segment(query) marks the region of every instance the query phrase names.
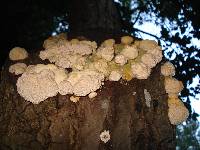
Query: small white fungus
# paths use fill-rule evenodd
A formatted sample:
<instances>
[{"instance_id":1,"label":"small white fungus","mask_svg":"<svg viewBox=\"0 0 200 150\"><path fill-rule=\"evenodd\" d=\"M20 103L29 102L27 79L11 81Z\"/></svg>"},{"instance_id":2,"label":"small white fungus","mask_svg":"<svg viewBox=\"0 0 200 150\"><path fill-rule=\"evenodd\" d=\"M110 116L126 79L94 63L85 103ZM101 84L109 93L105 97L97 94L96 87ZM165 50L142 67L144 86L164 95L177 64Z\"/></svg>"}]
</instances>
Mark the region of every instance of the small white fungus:
<instances>
[{"instance_id":1,"label":"small white fungus","mask_svg":"<svg viewBox=\"0 0 200 150\"><path fill-rule=\"evenodd\" d=\"M113 71L110 73L109 80L110 81L119 81L122 76L120 72L118 71Z\"/></svg>"},{"instance_id":2,"label":"small white fungus","mask_svg":"<svg viewBox=\"0 0 200 150\"><path fill-rule=\"evenodd\" d=\"M96 92L92 92L87 96L91 99L97 96L97 93Z\"/></svg>"},{"instance_id":3,"label":"small white fungus","mask_svg":"<svg viewBox=\"0 0 200 150\"><path fill-rule=\"evenodd\" d=\"M110 135L109 130L107 131L108 130L104 130L100 135L101 142L102 140L105 144L106 143L110 140Z\"/></svg>"},{"instance_id":4,"label":"small white fungus","mask_svg":"<svg viewBox=\"0 0 200 150\"><path fill-rule=\"evenodd\" d=\"M120 64L122 66L127 63L128 59L123 55L121 54L119 54L115 56L115 63Z\"/></svg>"}]
</instances>

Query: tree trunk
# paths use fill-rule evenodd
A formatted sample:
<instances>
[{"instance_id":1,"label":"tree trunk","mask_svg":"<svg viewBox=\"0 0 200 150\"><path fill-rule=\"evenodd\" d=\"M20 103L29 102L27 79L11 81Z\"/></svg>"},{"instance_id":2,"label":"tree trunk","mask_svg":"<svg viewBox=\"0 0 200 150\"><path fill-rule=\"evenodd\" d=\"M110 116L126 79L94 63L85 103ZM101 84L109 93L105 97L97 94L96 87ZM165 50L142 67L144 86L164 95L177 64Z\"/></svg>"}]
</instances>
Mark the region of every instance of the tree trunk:
<instances>
[{"instance_id":1,"label":"tree trunk","mask_svg":"<svg viewBox=\"0 0 200 150\"><path fill-rule=\"evenodd\" d=\"M160 75L160 63L153 69L150 77L145 80L134 79L128 82L122 80L115 82L106 81L102 89L97 91L98 95L92 100L87 97L81 97L79 102L74 103L69 100L69 95L64 96L60 95L50 98L36 105L26 101L16 92L16 83L17 77L8 72L8 68L14 62L7 61L2 70L1 78L0 91L0 149L5 150L9 149L16 150L22 150L33 149L38 150L42 149L57 150L112 150L162 150L175 149L175 127L170 124L168 117L167 95L164 86L164 77ZM116 8L111 0L71 0L69 19L71 23L69 37L71 38L81 36L100 42L108 38L115 38L118 42L121 35L120 30L121 27ZM23 61L28 65L42 63L37 54L31 54L27 60ZM107 143L103 143L100 139L100 133L106 130L110 130L111 139ZM144 89L148 90L152 99L149 108L146 104L144 93Z\"/></svg>"}]
</instances>

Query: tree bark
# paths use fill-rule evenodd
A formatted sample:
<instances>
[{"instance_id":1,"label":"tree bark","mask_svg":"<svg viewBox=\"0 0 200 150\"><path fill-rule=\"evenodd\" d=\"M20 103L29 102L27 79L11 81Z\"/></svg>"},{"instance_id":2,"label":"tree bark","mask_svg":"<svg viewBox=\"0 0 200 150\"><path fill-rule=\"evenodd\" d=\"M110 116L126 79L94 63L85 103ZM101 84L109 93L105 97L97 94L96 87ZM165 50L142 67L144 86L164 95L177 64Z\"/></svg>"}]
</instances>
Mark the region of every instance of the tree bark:
<instances>
[{"instance_id":1,"label":"tree bark","mask_svg":"<svg viewBox=\"0 0 200 150\"><path fill-rule=\"evenodd\" d=\"M73 37L82 36L84 36L90 39L92 39L98 42L104 40L107 38L115 37L120 34L121 34L121 20L120 15L116 7L115 8L115 3L111 0L69 0L69 10L68 14L69 22L69 36L72 34Z\"/></svg>"},{"instance_id":2,"label":"tree bark","mask_svg":"<svg viewBox=\"0 0 200 150\"><path fill-rule=\"evenodd\" d=\"M41 150L45 149L52 150L139 150L168 150L175 149L175 126L171 125L168 118L167 95L164 86L164 77L160 75L160 63L153 69L150 77L145 80L134 79L128 82L123 80L116 82L106 81L102 89L97 91L98 95L92 100L87 97L81 97L79 102L74 103L69 100L70 95L63 96L58 94L57 96L48 99L36 105L26 101L17 93L16 86L16 81L18 77L8 72L8 68L13 62L7 61L2 70L0 88L0 150L28 150ZM120 32L120 23L108 18L112 18L112 12L116 15L113 2L106 0L81 0L83 1L73 0L71 7L72 14L70 14L71 22L69 37L71 38L79 36L83 36L89 39L98 41L100 42L108 38L114 38L119 41L120 36L125 34ZM33 64L44 63L39 59L38 54L31 54L27 60L21 61L28 65ZM100 133L106 130L110 130L111 139L107 143L103 143L100 139ZM144 88L150 93L152 99L149 107L145 104ZM84 20L88 15L90 19L86 21ZM108 12L109 17L105 17ZM78 12L80 7L80 14ZM83 16L79 15L83 13Z\"/></svg>"}]
</instances>

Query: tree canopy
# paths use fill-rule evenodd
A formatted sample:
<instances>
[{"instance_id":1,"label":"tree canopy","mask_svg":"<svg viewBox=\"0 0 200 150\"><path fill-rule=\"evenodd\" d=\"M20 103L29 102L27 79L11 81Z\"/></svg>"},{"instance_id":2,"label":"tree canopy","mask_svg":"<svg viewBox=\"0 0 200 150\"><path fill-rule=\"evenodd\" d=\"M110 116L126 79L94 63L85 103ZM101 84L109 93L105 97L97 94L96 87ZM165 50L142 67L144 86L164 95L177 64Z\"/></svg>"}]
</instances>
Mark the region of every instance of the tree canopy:
<instances>
[{"instance_id":1,"label":"tree canopy","mask_svg":"<svg viewBox=\"0 0 200 150\"><path fill-rule=\"evenodd\" d=\"M189 88L188 85L192 83L194 77L199 77L200 69L200 58L199 47L193 43L193 39L200 40L200 14L197 0L155 0L120 0L115 2L118 11L121 16L122 30L127 33L140 38L139 34L142 33L149 35L155 38L162 47L165 54L166 59L169 59L176 67L177 72L175 77L183 82L184 86L184 89L181 93L180 97L185 100L185 104L190 111L191 115L190 118L196 119L198 114L192 111L190 103L191 101L190 97L195 97L195 94L200 93L200 80L196 87ZM37 0L22 0L18 1L7 1L8 5L4 3L6 10L3 14L3 25L2 29L6 29L6 32L2 35L5 37L2 46L1 57L6 55L10 49L15 46L20 46L24 47L30 51L33 51L40 48L44 39L51 35L70 30L70 26L68 18L69 10L69 0L54 0L50 1L44 0L43 1ZM150 22L160 26L161 28L160 36L149 33L135 27L136 24L142 24L145 22ZM5 57L0 59L5 60Z\"/></svg>"}]
</instances>

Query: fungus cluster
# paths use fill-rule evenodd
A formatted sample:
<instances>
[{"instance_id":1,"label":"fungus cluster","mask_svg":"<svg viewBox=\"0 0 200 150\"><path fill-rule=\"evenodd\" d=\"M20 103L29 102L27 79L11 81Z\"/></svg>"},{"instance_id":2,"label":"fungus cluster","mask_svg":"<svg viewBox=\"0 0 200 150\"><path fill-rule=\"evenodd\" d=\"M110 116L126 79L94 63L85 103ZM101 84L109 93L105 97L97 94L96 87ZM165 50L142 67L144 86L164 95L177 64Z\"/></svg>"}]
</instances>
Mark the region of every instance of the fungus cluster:
<instances>
[{"instance_id":1,"label":"fungus cluster","mask_svg":"<svg viewBox=\"0 0 200 150\"><path fill-rule=\"evenodd\" d=\"M74 94L76 96L85 96L90 93L95 91L100 88L104 79L104 75L95 71L92 70L76 71L69 73L63 68L60 68L55 65L51 64L46 65L42 64L38 64L36 65L32 65L28 66L26 70L22 75L22 76L18 78L17 83L17 90L20 95L26 100L36 104L40 103L40 102L45 100L49 97L53 97L59 93L62 95L70 94ZM72 101L75 102L75 98L73 99L72 97ZM76 102L78 101L77 99Z\"/></svg>"},{"instance_id":2,"label":"fungus cluster","mask_svg":"<svg viewBox=\"0 0 200 150\"><path fill-rule=\"evenodd\" d=\"M80 71L88 69L96 71L104 74L106 80L117 81L121 78L126 80L130 80L133 78L143 79L147 79L151 72L151 70L157 63L161 61L162 57L162 52L161 47L159 47L155 41L148 40L140 41L136 41L134 42L133 38L129 36L125 36L121 38L121 44L116 44L114 39L105 40L98 48L96 42L94 42L83 40L82 41L77 39L68 40L62 36L59 40L59 35L54 38L49 38L44 42L44 46L45 50L41 51L39 56L42 60L46 59L58 66L64 68L72 68L73 71Z\"/></svg>"},{"instance_id":3,"label":"fungus cluster","mask_svg":"<svg viewBox=\"0 0 200 150\"><path fill-rule=\"evenodd\" d=\"M183 85L181 81L179 81L171 76L175 75L175 68L170 62L166 62L162 67L161 65L161 74L165 76L165 89L167 94L168 92L168 108L169 106L168 112L168 116L171 123L172 124L177 125L181 123L187 119L189 115L188 109L185 107L183 103L178 97L179 91L180 93L183 88Z\"/></svg>"},{"instance_id":4,"label":"fungus cluster","mask_svg":"<svg viewBox=\"0 0 200 150\"><path fill-rule=\"evenodd\" d=\"M81 96L87 96L91 99L97 96L97 90L101 89L102 86L106 80L111 81L118 81L121 79L128 81L134 78L146 80L151 74L151 69L157 65L162 59L162 51L160 46L155 41L149 40L136 41L131 36L125 36L121 38L121 43L116 43L114 39L105 40L98 48L96 42L92 41L74 39L68 40L67 39L65 34L61 34L56 36L48 38L43 44L44 50L40 51L39 57L43 60L48 60L49 64L45 65L43 64L27 65L19 62L10 66L9 72L18 75L22 74L18 79L16 84L18 93L27 101L31 102L34 104L38 104L50 97L56 96L57 94L64 95L70 94L70 101L75 103L79 101ZM168 115L170 122L175 125L179 124L185 120L188 117L189 113L183 102L179 100L178 93L183 89L183 84L179 81L172 77L175 73L175 68L171 63L167 62L161 68L161 74L165 76L165 89L168 94L168 107L169 105ZM28 54L24 48L16 47L10 51L9 58L14 61L24 59L28 57ZM110 135L109 131L105 130L100 135L100 139L106 144L110 139ZM151 107L151 95L145 88L144 90L145 102L147 107ZM103 103L102 108L108 108L107 103ZM135 95L136 91L132 94ZM66 70L72 70L69 72Z\"/></svg>"},{"instance_id":5,"label":"fungus cluster","mask_svg":"<svg viewBox=\"0 0 200 150\"><path fill-rule=\"evenodd\" d=\"M135 41L131 36L125 36L121 38L121 43L115 43L114 39L105 40L98 48L96 42L92 41L75 39L67 40L65 33L56 36L48 38L43 44L44 50L40 51L39 57L43 60L49 60L50 64L46 65L42 64L30 65L28 67L24 64L17 64L10 66L9 71L17 75L22 74L18 79L17 86L18 93L26 100L36 104L50 97L57 95L58 93L62 95L72 94L76 97L71 97L72 101L76 102L78 101L77 97L88 95L91 99L97 95L96 91L102 87L104 80L115 81L119 81L121 78L128 81L133 78L142 79L147 79L151 72L151 70L162 58L162 51L155 41L148 40L140 41ZM29 55L24 49L16 47L10 51L10 56L11 60L24 59ZM68 73L66 70L70 68L72 71Z\"/></svg>"}]
</instances>

